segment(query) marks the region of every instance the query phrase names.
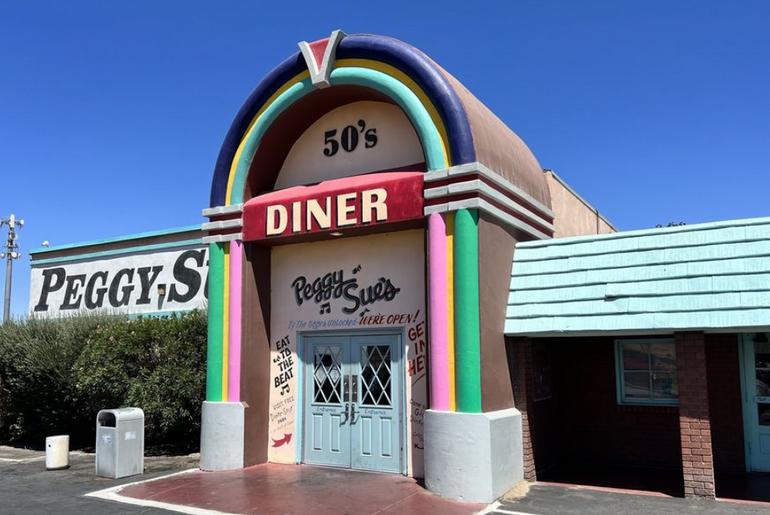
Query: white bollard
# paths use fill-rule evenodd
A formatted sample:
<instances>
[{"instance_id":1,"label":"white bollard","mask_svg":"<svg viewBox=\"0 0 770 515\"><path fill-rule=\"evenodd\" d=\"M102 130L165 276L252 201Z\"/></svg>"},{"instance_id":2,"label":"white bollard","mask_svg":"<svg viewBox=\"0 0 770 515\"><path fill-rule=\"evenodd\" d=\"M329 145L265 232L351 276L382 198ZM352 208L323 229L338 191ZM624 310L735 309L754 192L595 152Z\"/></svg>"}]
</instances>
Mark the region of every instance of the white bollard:
<instances>
[{"instance_id":1,"label":"white bollard","mask_svg":"<svg viewBox=\"0 0 770 515\"><path fill-rule=\"evenodd\" d=\"M64 469L69 467L69 435L50 436L46 438L46 470L55 470Z\"/></svg>"}]
</instances>

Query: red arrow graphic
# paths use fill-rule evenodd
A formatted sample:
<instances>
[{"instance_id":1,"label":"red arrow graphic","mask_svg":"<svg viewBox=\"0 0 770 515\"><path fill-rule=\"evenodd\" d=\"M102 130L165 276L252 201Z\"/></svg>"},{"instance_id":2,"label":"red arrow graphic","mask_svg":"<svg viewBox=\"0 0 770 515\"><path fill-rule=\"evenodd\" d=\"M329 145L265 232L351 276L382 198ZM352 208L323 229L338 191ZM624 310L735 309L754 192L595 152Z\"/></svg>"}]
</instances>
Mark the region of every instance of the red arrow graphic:
<instances>
[{"instance_id":1,"label":"red arrow graphic","mask_svg":"<svg viewBox=\"0 0 770 515\"><path fill-rule=\"evenodd\" d=\"M273 441L273 446L271 447L279 447L283 445L287 444L291 441L292 435L293 434L284 434L283 438L279 439L272 439Z\"/></svg>"}]
</instances>

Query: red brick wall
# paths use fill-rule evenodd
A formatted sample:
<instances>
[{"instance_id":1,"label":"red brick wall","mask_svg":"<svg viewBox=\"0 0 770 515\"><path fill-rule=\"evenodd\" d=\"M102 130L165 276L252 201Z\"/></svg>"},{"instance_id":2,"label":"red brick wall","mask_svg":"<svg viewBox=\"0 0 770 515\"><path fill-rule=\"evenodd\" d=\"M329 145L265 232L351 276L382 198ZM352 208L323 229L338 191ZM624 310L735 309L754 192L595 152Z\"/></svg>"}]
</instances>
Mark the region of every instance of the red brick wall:
<instances>
[{"instance_id":1,"label":"red brick wall","mask_svg":"<svg viewBox=\"0 0 770 515\"><path fill-rule=\"evenodd\" d=\"M716 474L745 474L745 459L739 360L738 336L734 334L706 334L706 348L707 372L714 466Z\"/></svg>"},{"instance_id":2,"label":"red brick wall","mask_svg":"<svg viewBox=\"0 0 770 515\"><path fill-rule=\"evenodd\" d=\"M522 411L524 426L525 466L527 477L532 480L539 473L555 465L607 465L631 467L682 469L682 445L685 450L689 495L713 495L713 478L709 464L711 449L716 471L722 473L743 473L745 469L743 443L742 412L737 335L706 335L704 339L699 333L681 333L676 336L681 393L684 403L681 422L678 407L619 406L616 397L614 338L570 338L546 340L552 349L554 392L552 399L534 403L530 393L533 385L531 344L525 339L508 340L516 407Z\"/></svg>"},{"instance_id":3,"label":"red brick wall","mask_svg":"<svg viewBox=\"0 0 770 515\"><path fill-rule=\"evenodd\" d=\"M558 444L560 435L561 427L563 424L556 409L556 402L554 398L534 402L532 408L534 414L535 426L535 430L532 436L533 447L536 459L535 463L538 474L542 474L550 470L559 465L560 457Z\"/></svg>"},{"instance_id":4,"label":"red brick wall","mask_svg":"<svg viewBox=\"0 0 770 515\"><path fill-rule=\"evenodd\" d=\"M685 497L714 497L715 490L710 423L705 341L703 333L675 333L678 383L679 391L679 418L684 485Z\"/></svg>"},{"instance_id":5,"label":"red brick wall","mask_svg":"<svg viewBox=\"0 0 770 515\"><path fill-rule=\"evenodd\" d=\"M532 362L532 351L530 339L525 338L506 339L509 361L509 369L511 373L511 382L513 386L514 406L520 411L522 419L522 435L524 479L528 481L536 481L535 455L533 448L534 418L531 393L533 389Z\"/></svg>"},{"instance_id":6,"label":"red brick wall","mask_svg":"<svg viewBox=\"0 0 770 515\"><path fill-rule=\"evenodd\" d=\"M678 415L677 407L620 406L617 402L615 370L614 338L573 338L552 340L553 349L555 390L554 399L560 431L558 436L560 463L569 463L622 466L646 468L670 468L677 469L681 467Z\"/></svg>"}]
</instances>

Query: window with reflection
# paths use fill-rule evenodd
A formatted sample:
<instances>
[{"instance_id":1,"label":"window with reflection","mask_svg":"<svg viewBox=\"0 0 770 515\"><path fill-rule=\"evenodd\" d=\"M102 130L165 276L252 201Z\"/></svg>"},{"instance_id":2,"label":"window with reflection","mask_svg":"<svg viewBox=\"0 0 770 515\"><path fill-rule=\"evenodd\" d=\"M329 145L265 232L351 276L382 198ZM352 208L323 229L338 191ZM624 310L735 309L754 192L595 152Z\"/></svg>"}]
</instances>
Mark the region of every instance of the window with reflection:
<instances>
[{"instance_id":1,"label":"window with reflection","mask_svg":"<svg viewBox=\"0 0 770 515\"><path fill-rule=\"evenodd\" d=\"M640 339L638 340L617 340L615 345L618 388L618 402L622 404L643 404L678 405L678 392L675 345L673 339Z\"/></svg>"}]
</instances>

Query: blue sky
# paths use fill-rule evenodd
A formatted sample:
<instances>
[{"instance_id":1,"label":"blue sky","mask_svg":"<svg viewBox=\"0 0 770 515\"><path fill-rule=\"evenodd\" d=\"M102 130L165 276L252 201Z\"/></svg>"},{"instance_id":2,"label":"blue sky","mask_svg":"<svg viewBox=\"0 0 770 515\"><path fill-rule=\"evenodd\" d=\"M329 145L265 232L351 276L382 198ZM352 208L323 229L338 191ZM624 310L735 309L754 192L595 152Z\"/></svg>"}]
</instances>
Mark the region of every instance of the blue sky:
<instances>
[{"instance_id":1,"label":"blue sky","mask_svg":"<svg viewBox=\"0 0 770 515\"><path fill-rule=\"evenodd\" d=\"M20 236L23 251L50 240L53 245L199 223L201 209L206 207L211 174L221 141L237 109L262 76L296 49L297 41L324 38L334 29L392 35L421 48L466 85L528 143L543 167L554 169L621 229L643 228L674 221L695 222L769 215L770 161L770 1L601 1L401 2L304 2L222 1L49 2L0 0L0 216L13 212L27 220ZM30 261L25 254L14 273L14 314L26 313Z\"/></svg>"}]
</instances>

